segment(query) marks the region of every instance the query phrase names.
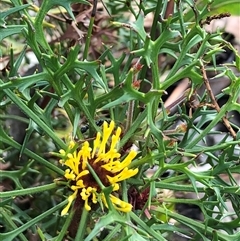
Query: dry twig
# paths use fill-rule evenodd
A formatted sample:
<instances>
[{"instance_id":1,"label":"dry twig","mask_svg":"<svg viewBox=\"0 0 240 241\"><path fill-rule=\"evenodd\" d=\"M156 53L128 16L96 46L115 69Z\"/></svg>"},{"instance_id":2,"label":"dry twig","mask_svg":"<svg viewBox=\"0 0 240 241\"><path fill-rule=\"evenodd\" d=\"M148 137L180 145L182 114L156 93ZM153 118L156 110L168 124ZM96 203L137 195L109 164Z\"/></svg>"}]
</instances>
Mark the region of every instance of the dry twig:
<instances>
[{"instance_id":1,"label":"dry twig","mask_svg":"<svg viewBox=\"0 0 240 241\"><path fill-rule=\"evenodd\" d=\"M221 109L218 104L216 100L210 85L209 81L207 77L206 71L204 67L205 66L202 66L201 71L203 75L203 79L207 90L211 100L212 104L214 108L219 113ZM229 131L233 138L236 139L236 134L232 127L231 126L226 116L222 117L223 123Z\"/></svg>"}]
</instances>

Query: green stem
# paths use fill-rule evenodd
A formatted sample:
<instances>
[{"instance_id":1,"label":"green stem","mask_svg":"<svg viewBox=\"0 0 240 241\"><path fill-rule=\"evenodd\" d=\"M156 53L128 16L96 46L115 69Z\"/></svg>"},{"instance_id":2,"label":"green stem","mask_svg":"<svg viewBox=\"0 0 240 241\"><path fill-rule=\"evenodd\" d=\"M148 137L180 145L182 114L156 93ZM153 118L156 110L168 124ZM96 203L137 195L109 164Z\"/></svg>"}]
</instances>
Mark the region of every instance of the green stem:
<instances>
[{"instance_id":1,"label":"green stem","mask_svg":"<svg viewBox=\"0 0 240 241\"><path fill-rule=\"evenodd\" d=\"M49 5L49 0L43 0L40 8L35 19L35 24L34 22L35 28L36 38L37 40L45 50L47 50L49 54L54 54L52 50L47 42L46 38L43 31L43 21L48 11Z\"/></svg>"},{"instance_id":2,"label":"green stem","mask_svg":"<svg viewBox=\"0 0 240 241\"><path fill-rule=\"evenodd\" d=\"M35 153L31 151L26 148L24 148L23 153L25 154L34 160L35 160L40 163L44 166L52 170L62 176L64 175L64 171L60 169L60 168L48 161L47 161L40 156ZM5 143L20 151L22 148L22 146L18 143L8 136L6 134L1 128L0 130L0 135L2 138L3 143Z\"/></svg>"},{"instance_id":3,"label":"green stem","mask_svg":"<svg viewBox=\"0 0 240 241\"><path fill-rule=\"evenodd\" d=\"M173 71L173 73L169 74L167 78L162 84L161 88L165 90L169 87L171 86L178 81L184 78L189 77L189 78L194 80L194 82L202 81L202 77L197 73L196 74L195 66L198 66L199 64L199 60L195 60L197 61L193 61L189 66L183 68L180 72L176 73L177 70L174 71L171 68L171 72ZM180 56L174 65L174 67L173 68L178 65L177 63L179 60L181 56Z\"/></svg>"},{"instance_id":4,"label":"green stem","mask_svg":"<svg viewBox=\"0 0 240 241\"><path fill-rule=\"evenodd\" d=\"M114 235L116 238L116 236L119 231L120 229L121 231L121 227L122 225L121 224L117 224L116 227L115 225L111 231L109 231L108 235L101 241L110 241L114 240Z\"/></svg>"},{"instance_id":5,"label":"green stem","mask_svg":"<svg viewBox=\"0 0 240 241\"><path fill-rule=\"evenodd\" d=\"M96 9L97 0L94 0L93 3L94 4L93 8L92 12L93 10L92 16L91 16L89 25L87 35L84 51L83 56L83 60L87 59L89 48L91 41L91 37L94 23L95 17L95 13L93 13L97 10Z\"/></svg>"},{"instance_id":6,"label":"green stem","mask_svg":"<svg viewBox=\"0 0 240 241\"><path fill-rule=\"evenodd\" d=\"M75 239L75 240L82 241L84 240L84 237L86 233L86 228L88 217L89 212L84 208L81 210L83 210L82 212L81 219L79 224L77 233Z\"/></svg>"},{"instance_id":7,"label":"green stem","mask_svg":"<svg viewBox=\"0 0 240 241\"><path fill-rule=\"evenodd\" d=\"M157 1L157 4L156 9L154 15L153 23L151 29L150 35L152 40L155 40L157 31L157 25L159 18L160 12L161 12L163 7L161 6L167 1Z\"/></svg>"},{"instance_id":8,"label":"green stem","mask_svg":"<svg viewBox=\"0 0 240 241\"><path fill-rule=\"evenodd\" d=\"M16 224L13 222L12 218L9 214L9 212L5 211L5 209L4 208L0 208L1 216L2 216L4 221L6 222L5 225L8 224L10 226L11 226L12 229L15 230L18 228ZM25 234L21 233L20 232L19 237L22 241L27 241L28 239L23 235ZM1 238L1 233L0 236Z\"/></svg>"},{"instance_id":9,"label":"green stem","mask_svg":"<svg viewBox=\"0 0 240 241\"><path fill-rule=\"evenodd\" d=\"M19 196L28 195L40 192L43 192L48 190L55 189L58 185L56 183L52 183L50 184L49 184L41 186L28 188L20 190L16 190L4 192L0 192L0 198L4 198L13 197Z\"/></svg>"},{"instance_id":10,"label":"green stem","mask_svg":"<svg viewBox=\"0 0 240 241\"><path fill-rule=\"evenodd\" d=\"M152 64L151 63L152 69L152 74L153 89L159 90L161 87L159 77L158 59L158 55L155 56L154 54L154 58Z\"/></svg>"},{"instance_id":11,"label":"green stem","mask_svg":"<svg viewBox=\"0 0 240 241\"><path fill-rule=\"evenodd\" d=\"M67 204L68 201L66 200L64 201L50 209L46 211L40 215L34 218L28 222L24 224L18 228L6 233L0 233L0 240L11 241L11 240L15 240L15 238L26 230L38 223L41 223L42 220L48 216L49 216L60 209ZM0 207L1 213L2 215L2 211Z\"/></svg>"},{"instance_id":12,"label":"green stem","mask_svg":"<svg viewBox=\"0 0 240 241\"><path fill-rule=\"evenodd\" d=\"M203 234L207 233L208 235L212 236L213 234L213 233L217 232L218 236L218 240L221 241L235 240L239 240L240 236L240 234L239 232L233 235L225 234L222 233L210 227L207 227L206 224L203 224L190 218L188 218L184 216L173 212L169 210L167 212L168 217L172 218L185 225L189 226L190 228L193 227L200 231ZM163 214L166 214L166 209L165 209L161 207L152 207L154 210Z\"/></svg>"},{"instance_id":13,"label":"green stem","mask_svg":"<svg viewBox=\"0 0 240 241\"><path fill-rule=\"evenodd\" d=\"M156 182L155 184L156 188L172 190L187 192L195 192L195 190L193 186L189 185L183 185L168 183L164 183L164 181L160 181L162 182ZM240 194L240 191L239 186L234 186L226 187L219 185L217 186L219 190L220 191L226 194L226 193L235 194ZM200 193L206 193L207 190L213 190L212 188L200 187L196 187L199 194Z\"/></svg>"},{"instance_id":14,"label":"green stem","mask_svg":"<svg viewBox=\"0 0 240 241\"><path fill-rule=\"evenodd\" d=\"M39 116L34 113L28 106L24 104L18 96L9 89L4 89L6 90L3 90L8 97L27 115L30 118L51 138L52 138L59 147L63 149L66 149L66 146L64 142L44 123ZM0 80L0 84L3 84L3 82L4 81Z\"/></svg>"},{"instance_id":15,"label":"green stem","mask_svg":"<svg viewBox=\"0 0 240 241\"><path fill-rule=\"evenodd\" d=\"M0 114L0 119L4 120L9 119L10 119L22 122L28 124L29 123L28 119L25 118L20 116L12 115L5 114L3 115Z\"/></svg>"},{"instance_id":16,"label":"green stem","mask_svg":"<svg viewBox=\"0 0 240 241\"><path fill-rule=\"evenodd\" d=\"M71 223L74 213L74 211L72 210L69 215L68 215L64 224L59 234L54 240L55 241L60 241L64 240L64 238L66 235L68 228Z\"/></svg>"},{"instance_id":17,"label":"green stem","mask_svg":"<svg viewBox=\"0 0 240 241\"><path fill-rule=\"evenodd\" d=\"M100 186L101 190L105 189L105 187L102 183L100 179L94 170L88 162L87 165L87 166L91 174L94 178L98 185Z\"/></svg>"},{"instance_id":18,"label":"green stem","mask_svg":"<svg viewBox=\"0 0 240 241\"><path fill-rule=\"evenodd\" d=\"M215 125L221 121L221 120L229 110L229 104L232 103L228 101L224 106L222 106L220 111L217 115L207 127L193 140L186 146L187 149L191 149L191 153L193 150L192 148L198 144L204 137L208 135L208 133L212 130Z\"/></svg>"},{"instance_id":19,"label":"green stem","mask_svg":"<svg viewBox=\"0 0 240 241\"><path fill-rule=\"evenodd\" d=\"M185 29L186 29L184 25L183 15L184 16L182 9L182 5L181 1L177 1L178 14L179 18L180 25L181 29L182 37L184 39L186 35L186 33Z\"/></svg>"},{"instance_id":20,"label":"green stem","mask_svg":"<svg viewBox=\"0 0 240 241\"><path fill-rule=\"evenodd\" d=\"M192 148L192 145L187 146L188 149L184 149L184 152L177 152L183 156L189 156L189 153L205 153L209 152L211 153L218 150L222 150L227 148L232 145L236 145L240 144L240 140L235 140L237 141L228 141L228 142L213 146L207 147L204 146L200 147L195 147L194 149L190 149Z\"/></svg>"},{"instance_id":21,"label":"green stem","mask_svg":"<svg viewBox=\"0 0 240 241\"><path fill-rule=\"evenodd\" d=\"M155 238L156 240L161 241L166 241L166 240L163 236L156 232L150 227L142 220L134 213L132 212L130 212L130 216L135 223L151 236Z\"/></svg>"},{"instance_id":22,"label":"green stem","mask_svg":"<svg viewBox=\"0 0 240 241\"><path fill-rule=\"evenodd\" d=\"M133 100L129 102L128 111L127 119L126 120L126 124L125 133L131 128L132 124L133 117L134 107L134 102Z\"/></svg>"},{"instance_id":23,"label":"green stem","mask_svg":"<svg viewBox=\"0 0 240 241\"><path fill-rule=\"evenodd\" d=\"M129 169L134 169L132 168L140 167L144 164L150 162L154 157L150 154L146 155L143 157L143 158L135 160L136 161L131 162L130 166L129 164Z\"/></svg>"},{"instance_id":24,"label":"green stem","mask_svg":"<svg viewBox=\"0 0 240 241\"><path fill-rule=\"evenodd\" d=\"M60 98L63 96L63 92L60 86L59 85L59 81L60 75L59 78L56 78L55 74L58 72L54 73L48 69L49 75L52 77L48 78L48 79L50 83L53 87L55 91ZM61 79L62 77L62 82L67 88L67 89L73 93L75 89L75 87L72 83L67 75L68 74L62 74ZM74 125L74 117L72 109L68 102L66 102L63 106L72 125ZM81 99L77 98L76 97L78 104L79 102L79 107L83 110L87 117L89 116L85 109L87 109L84 104L83 104ZM77 129L77 135L80 140L83 137L79 129ZM61 66L59 63L59 68L60 70Z\"/></svg>"}]
</instances>

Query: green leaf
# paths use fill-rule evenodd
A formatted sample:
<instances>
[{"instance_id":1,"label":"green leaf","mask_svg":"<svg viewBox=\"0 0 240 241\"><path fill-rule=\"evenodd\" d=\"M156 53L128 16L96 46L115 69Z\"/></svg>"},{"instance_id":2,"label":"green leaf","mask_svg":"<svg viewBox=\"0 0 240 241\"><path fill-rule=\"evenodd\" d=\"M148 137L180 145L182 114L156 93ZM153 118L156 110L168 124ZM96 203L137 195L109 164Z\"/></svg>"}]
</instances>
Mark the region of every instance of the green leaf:
<instances>
[{"instance_id":1,"label":"green leaf","mask_svg":"<svg viewBox=\"0 0 240 241\"><path fill-rule=\"evenodd\" d=\"M52 170L60 175L63 175L64 173L64 171L55 165L48 161L44 159L40 156L29 150L30 149L25 148L23 151L26 155L38 162L51 170ZM1 141L2 142L8 145L13 147L15 149L20 151L21 149L21 145L15 141L4 132L3 128L0 128L0 137L2 138ZM0 192L0 198L2 198L1 195L4 194ZM7 194L6 191L5 194ZM12 196L14 196L13 194Z\"/></svg>"},{"instance_id":2,"label":"green leaf","mask_svg":"<svg viewBox=\"0 0 240 241\"><path fill-rule=\"evenodd\" d=\"M50 0L52 1L48 1L47 11L49 11L52 7L57 6L61 6L66 9L71 18L75 20L75 18L72 12L71 5L71 4L76 3L80 3L89 5L89 2L88 1L80 0Z\"/></svg>"},{"instance_id":3,"label":"green leaf","mask_svg":"<svg viewBox=\"0 0 240 241\"><path fill-rule=\"evenodd\" d=\"M10 80L9 82L0 84L0 90L15 88L16 88L21 92L22 92L31 86L37 83L41 83L39 82L45 80L49 79L49 77L47 73L41 72L41 73L30 75L32 76L21 77L15 78L15 77Z\"/></svg>"},{"instance_id":4,"label":"green leaf","mask_svg":"<svg viewBox=\"0 0 240 241\"><path fill-rule=\"evenodd\" d=\"M226 13L230 13L231 15L235 15L240 16L240 4L239 0L230 0L226 1L220 0L214 0L212 4L210 6L210 10L209 15L215 14ZM209 2L208 0L205 0L201 2L205 4Z\"/></svg>"},{"instance_id":5,"label":"green leaf","mask_svg":"<svg viewBox=\"0 0 240 241\"><path fill-rule=\"evenodd\" d=\"M144 18L142 14L139 14L139 16L136 22L134 23L127 24L119 22L112 22L112 24L118 27L126 27L134 30L140 37L143 41L144 41L147 35L146 31L145 33L144 24Z\"/></svg>"},{"instance_id":6,"label":"green leaf","mask_svg":"<svg viewBox=\"0 0 240 241\"><path fill-rule=\"evenodd\" d=\"M132 51L131 53L135 54L137 56L142 56L146 60L148 67L154 61L156 57L159 53L161 49L168 40L176 37L179 36L179 32L177 31L173 31L166 28L160 36L154 41L151 40L149 35L146 35L146 37L144 40L145 42L143 48L136 50Z\"/></svg>"},{"instance_id":7,"label":"green leaf","mask_svg":"<svg viewBox=\"0 0 240 241\"><path fill-rule=\"evenodd\" d=\"M5 89L4 91L7 96L30 118L43 130L53 139L58 146L64 149L65 147L65 143L59 138L56 135L50 127L36 114L12 91L9 89ZM0 84L4 84L3 83L0 79Z\"/></svg>"},{"instance_id":8,"label":"green leaf","mask_svg":"<svg viewBox=\"0 0 240 241\"><path fill-rule=\"evenodd\" d=\"M131 23L130 25L141 38L144 41L145 40L147 35L144 28L144 19L143 14L139 14L137 21L135 23Z\"/></svg>"},{"instance_id":9,"label":"green leaf","mask_svg":"<svg viewBox=\"0 0 240 241\"><path fill-rule=\"evenodd\" d=\"M4 20L7 16L11 14L26 8L30 6L30 4L23 4L25 5L10 8L9 10L2 12L0 12L0 27L6 28L6 24L5 26L6 22ZM2 33L0 36L0 40L1 38ZM0 30L0 34L1 32L3 30Z\"/></svg>"},{"instance_id":10,"label":"green leaf","mask_svg":"<svg viewBox=\"0 0 240 241\"><path fill-rule=\"evenodd\" d=\"M123 223L126 221L124 217L119 215L118 213L114 211L115 212L110 211L107 215L101 217L95 225L93 230L91 230L91 233L86 237L85 241L88 241L93 240L94 237L99 233L101 229L106 227L107 226L112 223L118 222Z\"/></svg>"},{"instance_id":11,"label":"green leaf","mask_svg":"<svg viewBox=\"0 0 240 241\"><path fill-rule=\"evenodd\" d=\"M20 182L21 176L28 171L31 170L30 168L34 161L32 161L30 162L21 169L19 170L7 171L1 170L1 179L3 179L7 178L12 180L15 184L17 189L23 189L22 184ZM12 199L13 195L9 195L9 196L6 197L11 197ZM7 194L7 193L8 192L4 193ZM1 192L0 195L1 197Z\"/></svg>"},{"instance_id":12,"label":"green leaf","mask_svg":"<svg viewBox=\"0 0 240 241\"><path fill-rule=\"evenodd\" d=\"M82 69L86 71L106 92L106 85L103 80L99 75L96 70L99 67L100 63L99 61L90 61L92 62L84 61L75 61L75 64L74 62L73 66L75 69L75 71L81 75L83 74L78 70L81 69Z\"/></svg>"},{"instance_id":13,"label":"green leaf","mask_svg":"<svg viewBox=\"0 0 240 241\"><path fill-rule=\"evenodd\" d=\"M26 132L23 143L21 146L19 157L20 160L23 153L24 153L24 149L25 149L32 134L34 130L34 123L30 118L28 129L27 127Z\"/></svg>"},{"instance_id":14,"label":"green leaf","mask_svg":"<svg viewBox=\"0 0 240 241\"><path fill-rule=\"evenodd\" d=\"M11 58L11 61L12 65L9 73L9 77L17 76L18 72L18 70L23 60L26 55L26 51L27 47L26 45L19 55L15 61L13 60L15 59ZM13 53L13 48L11 48L12 53L12 57L14 54Z\"/></svg>"},{"instance_id":15,"label":"green leaf","mask_svg":"<svg viewBox=\"0 0 240 241\"><path fill-rule=\"evenodd\" d=\"M25 26L27 25L12 25L10 26L5 27L7 28L1 29L0 30L0 42L5 38L12 35L21 33L23 28L27 27Z\"/></svg>"},{"instance_id":16,"label":"green leaf","mask_svg":"<svg viewBox=\"0 0 240 241\"><path fill-rule=\"evenodd\" d=\"M26 230L38 223L39 223L45 218L51 215L55 212L62 208L63 206L67 204L67 200L66 200L62 202L49 209L40 215L32 219L23 225L9 232L5 233L0 233L0 240L10 241L15 240L15 238ZM7 213L5 212L3 213L4 210L2 208L1 213L2 214Z\"/></svg>"},{"instance_id":17,"label":"green leaf","mask_svg":"<svg viewBox=\"0 0 240 241\"><path fill-rule=\"evenodd\" d=\"M80 112L77 108L74 115L73 133L73 136L75 136L77 132L77 128L79 127L78 124L79 126L80 116Z\"/></svg>"},{"instance_id":18,"label":"green leaf","mask_svg":"<svg viewBox=\"0 0 240 241\"><path fill-rule=\"evenodd\" d=\"M197 2L193 4L188 4L193 7L189 8L184 17L186 21L194 21L194 18L197 22L201 20L202 20L208 16L211 16L219 14L230 13L231 15L240 16L239 0L230 0L226 1L220 0L211 0L213 1L208 0L205 0L201 1L197 1ZM192 9L194 9L195 7L195 11L197 11L200 13L198 17L197 15L197 20L195 19L196 17Z\"/></svg>"}]
</instances>

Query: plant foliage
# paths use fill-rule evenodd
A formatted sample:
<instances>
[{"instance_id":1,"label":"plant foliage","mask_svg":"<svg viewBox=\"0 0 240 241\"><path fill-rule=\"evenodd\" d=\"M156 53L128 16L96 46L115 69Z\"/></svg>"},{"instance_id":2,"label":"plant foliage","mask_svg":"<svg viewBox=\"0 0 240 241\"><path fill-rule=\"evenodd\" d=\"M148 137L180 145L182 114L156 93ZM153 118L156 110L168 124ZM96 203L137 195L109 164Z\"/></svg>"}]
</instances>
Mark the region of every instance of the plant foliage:
<instances>
[{"instance_id":1,"label":"plant foliage","mask_svg":"<svg viewBox=\"0 0 240 241\"><path fill-rule=\"evenodd\" d=\"M0 159L0 189L0 239L5 241L18 240L86 240L122 241L171 240L179 236L191 240L217 241L240 240L240 232L235 231L240 227L240 193L238 177L240 173L240 127L228 118L227 113L234 111L240 114L240 105L238 101L240 94L240 57L234 47L222 37L222 32L208 33L203 26L214 19L226 17L230 14L238 14L238 1L195 1L191 0L163 1L101 1L47 0L39 1L2 0L0 16L0 58L2 64L0 79ZM92 142L101 127L102 120L113 120L123 131L118 147L124 157L132 146L137 150L137 156L130 166L139 170L137 175L121 183L121 199L132 204L132 212L122 214L109 205L109 209L99 206L89 212L83 209L76 211L72 208L69 215L61 216L61 211L67 203L68 192L63 168L56 153L61 149L67 150L68 142L72 138L80 144L85 140ZM167 95L182 79L189 79L189 88L170 106L163 105ZM198 221L179 213L177 207L180 203L197 207L204 217ZM212 79L223 77L228 79L229 85L218 94L214 96L209 82L210 74ZM221 122L227 129L218 141L210 145L207 141L209 137L220 133L213 129ZM227 49L233 53L235 59L229 63L219 64L216 58ZM223 106L219 108L218 103L222 96L229 96ZM31 64L34 58L37 62L28 73L23 69ZM179 197L178 193L192 194L193 198ZM103 187L104 196L108 196L112 190ZM200 88L206 90L200 94ZM202 165L208 168L202 171Z\"/></svg>"}]
</instances>

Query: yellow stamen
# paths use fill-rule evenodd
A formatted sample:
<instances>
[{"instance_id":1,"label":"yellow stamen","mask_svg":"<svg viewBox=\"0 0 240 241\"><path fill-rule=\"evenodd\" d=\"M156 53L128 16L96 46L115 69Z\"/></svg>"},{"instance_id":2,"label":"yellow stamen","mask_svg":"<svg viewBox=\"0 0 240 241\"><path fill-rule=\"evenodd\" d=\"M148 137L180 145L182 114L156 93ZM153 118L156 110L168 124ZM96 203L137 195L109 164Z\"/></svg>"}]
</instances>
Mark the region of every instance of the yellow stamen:
<instances>
[{"instance_id":1,"label":"yellow stamen","mask_svg":"<svg viewBox=\"0 0 240 241\"><path fill-rule=\"evenodd\" d=\"M87 170L85 170L81 172L77 175L76 180L79 180L79 178L88 174L89 174L89 171Z\"/></svg>"},{"instance_id":2,"label":"yellow stamen","mask_svg":"<svg viewBox=\"0 0 240 241\"><path fill-rule=\"evenodd\" d=\"M60 154L64 157L59 161L67 167L64 175L67 180L69 180L70 188L74 193L69 196L67 206L62 210L62 215L65 215L68 211L74 199L75 199L78 194L84 202L84 206L87 211L91 211L91 203L96 204L101 198L106 207L108 207L104 194L102 193L98 184L88 169L88 162L92 167L93 169L105 186L112 186L114 193L120 190L119 182L127 179L135 175L138 171L138 169L129 169L130 164L137 154L135 151L130 151L128 155L121 161L121 155L118 151L117 147L121 133L121 129L119 126L112 135L115 124L112 120L109 125L106 121L103 124L103 133L98 132L96 138L93 142L93 148L91 148L89 142L86 140L78 150L75 143L71 141L66 151L60 149ZM114 208L123 212L128 212L132 210L132 205L119 199L111 194L109 196Z\"/></svg>"},{"instance_id":3,"label":"yellow stamen","mask_svg":"<svg viewBox=\"0 0 240 241\"><path fill-rule=\"evenodd\" d=\"M68 211L72 203L76 198L77 193L77 189L73 194L68 197L68 203L66 207L62 210L61 215L62 216L68 213Z\"/></svg>"},{"instance_id":4,"label":"yellow stamen","mask_svg":"<svg viewBox=\"0 0 240 241\"><path fill-rule=\"evenodd\" d=\"M135 170L126 168L123 170L117 175L113 177L111 177L107 175L107 177L110 183L114 184L115 183L120 182L129 178L137 174L138 170L139 169L133 169Z\"/></svg>"},{"instance_id":5,"label":"yellow stamen","mask_svg":"<svg viewBox=\"0 0 240 241\"><path fill-rule=\"evenodd\" d=\"M117 143L119 140L121 132L121 128L119 126L116 131L116 134L112 136L112 142L110 148L110 150L112 150L116 147Z\"/></svg>"},{"instance_id":6,"label":"yellow stamen","mask_svg":"<svg viewBox=\"0 0 240 241\"><path fill-rule=\"evenodd\" d=\"M123 201L116 197L111 194L110 193L110 198L113 205L115 209L123 212L130 212L132 209L132 205L128 203ZM104 204L104 205L108 207L105 196L104 195L103 193L102 195L102 200Z\"/></svg>"},{"instance_id":7,"label":"yellow stamen","mask_svg":"<svg viewBox=\"0 0 240 241\"><path fill-rule=\"evenodd\" d=\"M112 120L109 125L109 126L108 128L108 123L106 122L103 123L103 132L102 139L98 153L105 153L105 150L107 142L114 128L115 124Z\"/></svg>"},{"instance_id":8,"label":"yellow stamen","mask_svg":"<svg viewBox=\"0 0 240 241\"><path fill-rule=\"evenodd\" d=\"M67 179L71 180L75 180L76 175L72 173L74 172L70 171L70 169L66 169L68 170L65 170L65 175L64 175Z\"/></svg>"}]
</instances>

